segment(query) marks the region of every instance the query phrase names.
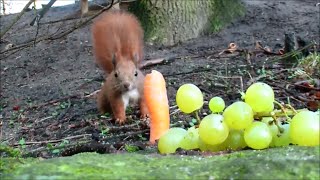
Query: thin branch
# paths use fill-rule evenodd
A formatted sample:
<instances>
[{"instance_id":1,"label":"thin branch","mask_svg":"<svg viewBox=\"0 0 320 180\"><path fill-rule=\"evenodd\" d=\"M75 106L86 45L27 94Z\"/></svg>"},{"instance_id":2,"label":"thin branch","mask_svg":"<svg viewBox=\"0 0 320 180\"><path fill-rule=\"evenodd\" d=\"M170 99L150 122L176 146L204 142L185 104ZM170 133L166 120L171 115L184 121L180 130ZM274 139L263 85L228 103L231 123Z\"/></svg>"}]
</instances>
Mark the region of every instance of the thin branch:
<instances>
[{"instance_id":1,"label":"thin branch","mask_svg":"<svg viewBox=\"0 0 320 180\"><path fill-rule=\"evenodd\" d=\"M111 1L110 6L104 8L100 11L85 21L75 25L74 27L69 30L65 32L63 32L54 37L46 37L40 38L34 42L35 41L31 40L28 42L18 46L15 46L7 50L5 50L1 52L0 53L1 54L17 49L19 49L33 45L33 43L38 43L45 40L54 40L59 39L71 33L77 29L80 29L78 28L82 27L95 18L101 14L105 11L111 8L114 3L114 0Z\"/></svg>"},{"instance_id":2,"label":"thin branch","mask_svg":"<svg viewBox=\"0 0 320 180\"><path fill-rule=\"evenodd\" d=\"M0 39L2 39L2 38L6 33L7 31L11 29L13 25L17 22L26 11L29 7L35 0L30 0L25 6L22 10L11 23L4 31L0 33Z\"/></svg>"},{"instance_id":3,"label":"thin branch","mask_svg":"<svg viewBox=\"0 0 320 180\"><path fill-rule=\"evenodd\" d=\"M50 8L56 1L57 0L52 0L46 5L45 6L40 13L36 15L30 24L30 27L31 25L32 27L37 20L37 26L38 24L38 23L40 20Z\"/></svg>"},{"instance_id":4,"label":"thin branch","mask_svg":"<svg viewBox=\"0 0 320 180\"><path fill-rule=\"evenodd\" d=\"M80 29L78 28L82 27L95 18L101 14L105 11L110 9L110 7L111 9L114 3L114 0L112 0L109 6L104 8L97 13L95 14L85 21L75 25L73 28L65 32L59 34L59 35L55 37L51 37L47 38L50 40L54 40L59 39L71 33L77 29Z\"/></svg>"},{"instance_id":5,"label":"thin branch","mask_svg":"<svg viewBox=\"0 0 320 180\"><path fill-rule=\"evenodd\" d=\"M168 56L168 57L156 59L145 61L140 64L140 68L145 68L149 66L160 64L167 63L176 59L178 57L174 56Z\"/></svg>"},{"instance_id":6,"label":"thin branch","mask_svg":"<svg viewBox=\"0 0 320 180\"><path fill-rule=\"evenodd\" d=\"M126 138L136 135L145 133L151 131L148 129L144 129L146 130L143 130L131 132L126 133L113 136L108 136L102 139L104 140L108 140L120 138L124 138L124 137Z\"/></svg>"},{"instance_id":7,"label":"thin branch","mask_svg":"<svg viewBox=\"0 0 320 180\"><path fill-rule=\"evenodd\" d=\"M41 144L56 143L61 142L65 140L69 140L74 139L81 138L93 135L91 134L80 134L82 135L77 135L68 137L61 139L56 140L42 141L30 142L26 142L22 145L30 145L37 144ZM13 144L13 146L17 146L21 145L20 143L17 143Z\"/></svg>"},{"instance_id":8,"label":"thin branch","mask_svg":"<svg viewBox=\"0 0 320 180\"><path fill-rule=\"evenodd\" d=\"M58 102L70 99L76 98L80 98L83 96L79 95L71 95L69 96L68 96L57 99L47 102L37 105L34 105L27 108L28 109L37 109L47 105L53 104Z\"/></svg>"}]
</instances>

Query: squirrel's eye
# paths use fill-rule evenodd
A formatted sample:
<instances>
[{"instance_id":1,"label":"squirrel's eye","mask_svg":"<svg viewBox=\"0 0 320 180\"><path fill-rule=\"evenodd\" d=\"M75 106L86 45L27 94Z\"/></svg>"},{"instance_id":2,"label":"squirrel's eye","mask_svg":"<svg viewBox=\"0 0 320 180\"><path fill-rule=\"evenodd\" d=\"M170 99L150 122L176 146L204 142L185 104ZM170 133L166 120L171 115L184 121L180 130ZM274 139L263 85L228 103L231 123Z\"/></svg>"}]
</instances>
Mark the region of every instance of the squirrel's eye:
<instances>
[{"instance_id":1,"label":"squirrel's eye","mask_svg":"<svg viewBox=\"0 0 320 180\"><path fill-rule=\"evenodd\" d=\"M138 74L138 72L136 70L134 75L137 76Z\"/></svg>"},{"instance_id":2,"label":"squirrel's eye","mask_svg":"<svg viewBox=\"0 0 320 180\"><path fill-rule=\"evenodd\" d=\"M118 77L118 74L116 73L113 75L116 77Z\"/></svg>"}]
</instances>

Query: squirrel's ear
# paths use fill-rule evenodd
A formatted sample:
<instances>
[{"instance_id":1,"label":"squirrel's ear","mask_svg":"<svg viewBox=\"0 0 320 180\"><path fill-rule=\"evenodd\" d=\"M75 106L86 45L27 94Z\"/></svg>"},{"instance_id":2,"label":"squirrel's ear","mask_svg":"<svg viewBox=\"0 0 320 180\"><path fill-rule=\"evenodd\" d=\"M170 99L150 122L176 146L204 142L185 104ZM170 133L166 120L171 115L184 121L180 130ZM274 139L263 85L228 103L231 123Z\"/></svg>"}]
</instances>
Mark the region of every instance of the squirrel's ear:
<instances>
[{"instance_id":1,"label":"squirrel's ear","mask_svg":"<svg viewBox=\"0 0 320 180\"><path fill-rule=\"evenodd\" d=\"M115 54L113 54L112 57L112 63L115 69L116 65L116 61L115 57L116 59Z\"/></svg>"}]
</instances>

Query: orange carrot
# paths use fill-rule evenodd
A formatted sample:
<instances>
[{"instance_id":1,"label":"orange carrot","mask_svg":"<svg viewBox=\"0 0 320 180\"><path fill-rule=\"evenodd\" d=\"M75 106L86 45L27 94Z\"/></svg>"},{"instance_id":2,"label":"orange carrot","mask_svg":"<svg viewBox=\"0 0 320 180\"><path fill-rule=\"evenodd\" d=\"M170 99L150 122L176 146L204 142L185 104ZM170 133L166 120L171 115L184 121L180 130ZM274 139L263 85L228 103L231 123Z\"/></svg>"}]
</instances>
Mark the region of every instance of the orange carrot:
<instances>
[{"instance_id":1,"label":"orange carrot","mask_svg":"<svg viewBox=\"0 0 320 180\"><path fill-rule=\"evenodd\" d=\"M150 140L149 140L151 144L155 144L155 140L157 140L169 129L170 123L169 107L167 95L166 84L165 80L161 73L155 70L151 70L153 71L145 76L144 85L144 95L148 109L149 109L150 117Z\"/></svg>"}]
</instances>

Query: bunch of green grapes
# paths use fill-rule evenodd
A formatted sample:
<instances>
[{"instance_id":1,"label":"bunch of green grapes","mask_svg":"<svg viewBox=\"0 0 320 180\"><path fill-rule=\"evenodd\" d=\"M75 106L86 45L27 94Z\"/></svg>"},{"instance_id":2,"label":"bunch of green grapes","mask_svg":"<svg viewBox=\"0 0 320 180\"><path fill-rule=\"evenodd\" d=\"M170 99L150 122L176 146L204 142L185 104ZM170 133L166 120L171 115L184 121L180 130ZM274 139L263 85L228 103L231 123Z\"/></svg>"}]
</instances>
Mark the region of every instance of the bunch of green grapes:
<instances>
[{"instance_id":1,"label":"bunch of green grapes","mask_svg":"<svg viewBox=\"0 0 320 180\"><path fill-rule=\"evenodd\" d=\"M198 127L191 127L187 130L180 128L172 128L164 135L159 139L158 148L161 153L173 153L179 148L189 150L198 148L202 151L209 151L214 152L226 150L240 150L246 147L254 149L265 149L271 147L281 147L293 144L304 146L316 146L320 144L319 139L320 115L320 111L314 112L306 110L293 114L293 118L285 121L278 121L274 110L274 105L275 99L273 90L269 85L259 82L249 86L244 95L244 101L237 101L226 107L224 100L217 96L210 99L209 104L209 108L212 113L202 118ZM192 84L184 84L177 90L176 101L178 108L183 112L188 114L196 111L203 107L204 102L201 90L196 86ZM269 114L269 117L258 117L262 114Z\"/></svg>"}]
</instances>

